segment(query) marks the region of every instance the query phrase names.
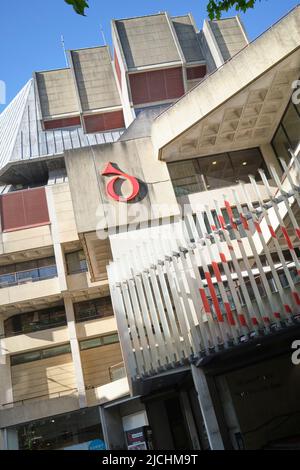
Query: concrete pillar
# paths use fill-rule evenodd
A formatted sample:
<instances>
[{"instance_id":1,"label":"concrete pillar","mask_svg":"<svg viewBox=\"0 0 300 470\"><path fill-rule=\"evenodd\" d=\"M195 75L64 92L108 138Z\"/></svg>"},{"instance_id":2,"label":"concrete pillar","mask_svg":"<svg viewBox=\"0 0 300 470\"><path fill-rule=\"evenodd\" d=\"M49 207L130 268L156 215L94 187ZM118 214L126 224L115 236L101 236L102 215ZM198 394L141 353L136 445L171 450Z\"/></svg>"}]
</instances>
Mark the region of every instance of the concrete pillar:
<instances>
[{"instance_id":1,"label":"concrete pillar","mask_svg":"<svg viewBox=\"0 0 300 470\"><path fill-rule=\"evenodd\" d=\"M237 435L242 433L239 424L230 392L226 378L227 377L221 376L217 380L218 387L220 392L220 396L227 426L229 433L231 442L233 446L236 450L239 450L236 438Z\"/></svg>"},{"instance_id":2,"label":"concrete pillar","mask_svg":"<svg viewBox=\"0 0 300 470\"><path fill-rule=\"evenodd\" d=\"M189 432L193 447L193 450L201 450L201 446L199 440L197 430L194 419L189 400L188 396L188 392L182 391L180 393L180 397L183 411Z\"/></svg>"},{"instance_id":3,"label":"concrete pillar","mask_svg":"<svg viewBox=\"0 0 300 470\"><path fill-rule=\"evenodd\" d=\"M195 367L197 366L192 365L191 370L194 382L194 384L198 397L199 403L207 433L210 446L212 450L224 450L224 445L214 406L208 385L206 377L202 369Z\"/></svg>"},{"instance_id":4,"label":"concrete pillar","mask_svg":"<svg viewBox=\"0 0 300 470\"><path fill-rule=\"evenodd\" d=\"M1 376L0 385L0 406L4 404L11 403L13 402L12 382L11 377L10 357L7 353L5 346L4 331L4 319L0 317L0 378Z\"/></svg>"},{"instance_id":5,"label":"concrete pillar","mask_svg":"<svg viewBox=\"0 0 300 470\"><path fill-rule=\"evenodd\" d=\"M51 232L56 263L59 282L61 292L67 291L67 284L65 270L64 254L61 246L60 241L59 229L55 207L52 187L48 186L46 189L46 193L49 215L51 223Z\"/></svg>"},{"instance_id":6,"label":"concrete pillar","mask_svg":"<svg viewBox=\"0 0 300 470\"><path fill-rule=\"evenodd\" d=\"M6 429L5 432L6 436L6 440L7 450L19 450L19 446L18 431L15 429Z\"/></svg>"},{"instance_id":7,"label":"concrete pillar","mask_svg":"<svg viewBox=\"0 0 300 470\"><path fill-rule=\"evenodd\" d=\"M260 146L260 149L264 159L269 171L271 177L273 176L272 175L269 168L270 164L274 166L278 175L282 175L282 169L280 164L277 158L273 148L271 144L267 144Z\"/></svg>"},{"instance_id":8,"label":"concrete pillar","mask_svg":"<svg viewBox=\"0 0 300 470\"><path fill-rule=\"evenodd\" d=\"M73 303L71 298L66 296L64 299L65 308L67 320L71 350L74 367L78 391L79 393L79 402L80 408L84 408L88 406L87 405L86 392L81 360L79 344L77 337L75 318L74 311Z\"/></svg>"},{"instance_id":9,"label":"concrete pillar","mask_svg":"<svg viewBox=\"0 0 300 470\"><path fill-rule=\"evenodd\" d=\"M7 450L7 438L6 429L0 429L0 451L3 450Z\"/></svg>"},{"instance_id":10,"label":"concrete pillar","mask_svg":"<svg viewBox=\"0 0 300 470\"><path fill-rule=\"evenodd\" d=\"M119 407L115 406L106 408L100 405L99 409L104 438L107 450L126 450L127 446L125 440L125 435L122 424L122 418L120 414Z\"/></svg>"}]
</instances>

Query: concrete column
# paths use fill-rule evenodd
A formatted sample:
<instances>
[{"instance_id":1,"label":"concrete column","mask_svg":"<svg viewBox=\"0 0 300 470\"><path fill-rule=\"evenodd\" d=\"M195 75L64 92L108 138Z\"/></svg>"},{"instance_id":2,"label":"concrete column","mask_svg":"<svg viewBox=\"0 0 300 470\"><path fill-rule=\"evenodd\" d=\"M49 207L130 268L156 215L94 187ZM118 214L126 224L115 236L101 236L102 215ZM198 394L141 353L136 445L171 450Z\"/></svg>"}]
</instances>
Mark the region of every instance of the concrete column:
<instances>
[{"instance_id":1,"label":"concrete column","mask_svg":"<svg viewBox=\"0 0 300 470\"><path fill-rule=\"evenodd\" d=\"M71 350L74 367L78 391L79 393L79 402L80 408L84 408L88 406L87 405L86 392L81 360L79 344L77 337L75 318L74 311L73 303L71 298L66 296L64 299L65 308L67 320Z\"/></svg>"},{"instance_id":2,"label":"concrete column","mask_svg":"<svg viewBox=\"0 0 300 470\"><path fill-rule=\"evenodd\" d=\"M7 450L19 450L19 446L18 431L15 429L6 429L5 432L6 436L6 440Z\"/></svg>"},{"instance_id":3,"label":"concrete column","mask_svg":"<svg viewBox=\"0 0 300 470\"><path fill-rule=\"evenodd\" d=\"M7 438L6 429L0 429L0 451L3 450L7 450Z\"/></svg>"},{"instance_id":4,"label":"concrete column","mask_svg":"<svg viewBox=\"0 0 300 470\"><path fill-rule=\"evenodd\" d=\"M272 177L272 175L269 168L270 164L274 166L278 175L282 175L282 169L271 144L267 144L260 146L260 149L267 166L271 177Z\"/></svg>"},{"instance_id":5,"label":"concrete column","mask_svg":"<svg viewBox=\"0 0 300 470\"><path fill-rule=\"evenodd\" d=\"M199 440L197 430L194 419L189 400L187 391L183 391L181 392L180 393L180 397L184 414L192 443L194 451L195 450L201 450L201 446Z\"/></svg>"},{"instance_id":6,"label":"concrete column","mask_svg":"<svg viewBox=\"0 0 300 470\"><path fill-rule=\"evenodd\" d=\"M236 435L241 433L240 425L239 424L230 392L226 378L227 377L221 376L217 380L218 387L220 391L220 396L224 412L226 422L232 444L235 449L238 450L237 442L236 439Z\"/></svg>"},{"instance_id":7,"label":"concrete column","mask_svg":"<svg viewBox=\"0 0 300 470\"><path fill-rule=\"evenodd\" d=\"M60 242L59 228L57 218L52 188L50 185L46 189L46 193L49 215L51 223L51 232L56 263L59 282L61 292L67 291L67 283L66 278L64 256L63 251Z\"/></svg>"},{"instance_id":8,"label":"concrete column","mask_svg":"<svg viewBox=\"0 0 300 470\"><path fill-rule=\"evenodd\" d=\"M208 385L206 377L202 369L195 367L197 366L191 365L191 370L194 382L194 384L198 397L199 403L207 433L210 446L212 450L224 450L224 445L219 426L214 406Z\"/></svg>"},{"instance_id":9,"label":"concrete column","mask_svg":"<svg viewBox=\"0 0 300 470\"><path fill-rule=\"evenodd\" d=\"M4 334L4 319L0 317L0 378L1 376L0 385L0 407L2 403L3 404L12 403L13 401L12 383L11 376L10 358L6 351L5 344L5 339L3 338Z\"/></svg>"}]
</instances>

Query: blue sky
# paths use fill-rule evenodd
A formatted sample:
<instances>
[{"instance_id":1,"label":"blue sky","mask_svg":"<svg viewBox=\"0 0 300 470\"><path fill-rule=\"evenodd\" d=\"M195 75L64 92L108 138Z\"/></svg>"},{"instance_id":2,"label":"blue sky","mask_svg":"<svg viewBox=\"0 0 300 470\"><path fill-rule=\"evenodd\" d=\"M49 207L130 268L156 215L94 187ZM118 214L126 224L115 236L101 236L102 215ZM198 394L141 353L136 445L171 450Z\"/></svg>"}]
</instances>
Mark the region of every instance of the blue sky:
<instances>
[{"instance_id":1,"label":"blue sky","mask_svg":"<svg viewBox=\"0 0 300 470\"><path fill-rule=\"evenodd\" d=\"M90 0L90 7L87 18L81 17L75 14L70 6L62 0L13 0L1 2L0 31L0 80L6 81L7 91L7 102L9 102L32 75L33 71L58 68L66 66L60 40L63 33L67 49L86 47L103 44L100 31L101 23L107 40L110 44L110 19L119 18L143 15L167 10L172 16L192 12L200 28L206 15L206 8L207 0L104 0ZM299 3L299 0L260 0L254 9L241 16L251 39L253 39ZM0 111L4 108L0 106Z\"/></svg>"}]
</instances>

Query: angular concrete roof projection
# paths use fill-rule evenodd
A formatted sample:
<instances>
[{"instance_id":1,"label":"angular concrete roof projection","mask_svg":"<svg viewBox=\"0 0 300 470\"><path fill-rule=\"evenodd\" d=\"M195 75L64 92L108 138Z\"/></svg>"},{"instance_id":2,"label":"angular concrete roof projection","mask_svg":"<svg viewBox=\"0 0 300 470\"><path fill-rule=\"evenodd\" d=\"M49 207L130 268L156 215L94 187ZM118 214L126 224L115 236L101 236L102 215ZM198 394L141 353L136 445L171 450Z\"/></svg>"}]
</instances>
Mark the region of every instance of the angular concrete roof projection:
<instances>
[{"instance_id":1,"label":"angular concrete roof projection","mask_svg":"<svg viewBox=\"0 0 300 470\"><path fill-rule=\"evenodd\" d=\"M36 80L43 119L52 118L50 117L79 113L79 108L73 78L70 69L61 69L59 70L53 70L35 73Z\"/></svg>"},{"instance_id":2,"label":"angular concrete roof projection","mask_svg":"<svg viewBox=\"0 0 300 470\"><path fill-rule=\"evenodd\" d=\"M83 112L90 111L117 106L121 106L121 99L119 95L113 71L110 53L108 45L103 47L87 48L88 49L73 50L70 52L71 62L71 66L73 69L76 80L77 89L82 109Z\"/></svg>"},{"instance_id":3,"label":"angular concrete roof projection","mask_svg":"<svg viewBox=\"0 0 300 470\"><path fill-rule=\"evenodd\" d=\"M122 133L121 131L90 134L84 134L82 127L75 127L67 129L43 131L41 124L41 119L36 90L35 83L32 78L24 87L15 98L0 115L0 178L4 182L4 174L11 166L17 162L26 161L43 157L62 156L65 150L90 146L91 145L102 144L117 141Z\"/></svg>"},{"instance_id":4,"label":"angular concrete roof projection","mask_svg":"<svg viewBox=\"0 0 300 470\"><path fill-rule=\"evenodd\" d=\"M232 57L237 53L244 47L249 43L245 30L239 18L240 17L233 17L220 20L210 21L209 23L213 34L218 45L220 51L223 57L224 61L226 61Z\"/></svg>"},{"instance_id":5,"label":"angular concrete roof projection","mask_svg":"<svg viewBox=\"0 0 300 470\"><path fill-rule=\"evenodd\" d=\"M184 56L187 63L201 61L205 61L204 56L197 36L197 32L193 23L192 19L190 15L186 15L184 16L172 17L172 21Z\"/></svg>"},{"instance_id":6,"label":"angular concrete roof projection","mask_svg":"<svg viewBox=\"0 0 300 470\"><path fill-rule=\"evenodd\" d=\"M260 36L237 53L228 61L182 97L154 120L152 128L152 140L158 158L167 161L173 161L222 153L231 150L240 150L269 143L274 135L293 92L292 83L300 77L300 6L296 6L291 12Z\"/></svg>"},{"instance_id":7,"label":"angular concrete roof projection","mask_svg":"<svg viewBox=\"0 0 300 470\"><path fill-rule=\"evenodd\" d=\"M134 69L138 67L149 66L156 64L179 62L181 61L166 13L163 13L154 15L120 20L114 20L125 58L128 69Z\"/></svg>"}]
</instances>

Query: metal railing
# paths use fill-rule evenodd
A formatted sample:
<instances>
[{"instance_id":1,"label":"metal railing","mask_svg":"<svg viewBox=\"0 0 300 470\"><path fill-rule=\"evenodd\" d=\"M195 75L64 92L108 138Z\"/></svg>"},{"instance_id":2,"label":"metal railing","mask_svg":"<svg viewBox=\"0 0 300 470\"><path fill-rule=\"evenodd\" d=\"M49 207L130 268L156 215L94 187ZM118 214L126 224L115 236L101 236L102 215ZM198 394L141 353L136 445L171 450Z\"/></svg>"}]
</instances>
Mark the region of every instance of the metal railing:
<instances>
[{"instance_id":1,"label":"metal railing","mask_svg":"<svg viewBox=\"0 0 300 470\"><path fill-rule=\"evenodd\" d=\"M78 396L78 389L76 388L72 388L74 389L71 389L59 392L55 392L36 396L15 401L8 403L0 404L0 409L11 408L17 406L27 405L28 403L33 402L52 399L56 398L60 398L68 396Z\"/></svg>"},{"instance_id":2,"label":"metal railing","mask_svg":"<svg viewBox=\"0 0 300 470\"><path fill-rule=\"evenodd\" d=\"M45 267L39 268L35 268L30 270L20 271L3 275L0 276L0 289L30 283L36 282L44 280L51 279L57 277L57 270L56 265L51 265ZM52 272L48 274L42 274L46 270L52 270ZM7 278L7 281L4 281L4 278Z\"/></svg>"}]
</instances>

